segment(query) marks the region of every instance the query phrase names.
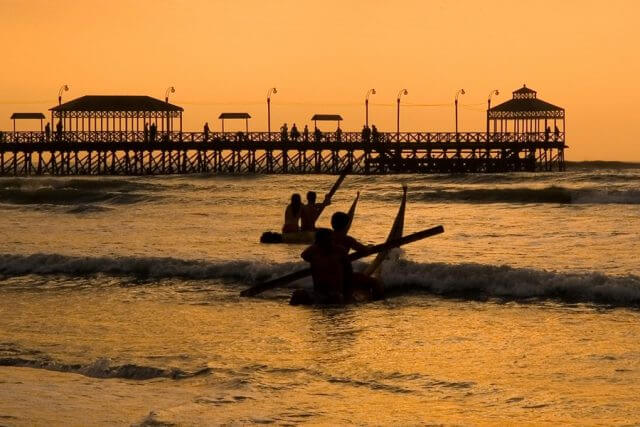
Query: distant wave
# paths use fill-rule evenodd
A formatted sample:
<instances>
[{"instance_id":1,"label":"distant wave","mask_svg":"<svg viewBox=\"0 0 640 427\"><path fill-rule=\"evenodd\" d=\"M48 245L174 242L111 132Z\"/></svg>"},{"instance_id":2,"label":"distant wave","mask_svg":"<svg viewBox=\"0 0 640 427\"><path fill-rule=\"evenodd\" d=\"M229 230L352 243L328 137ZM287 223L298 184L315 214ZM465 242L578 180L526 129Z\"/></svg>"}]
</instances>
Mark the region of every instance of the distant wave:
<instances>
[{"instance_id":1,"label":"distant wave","mask_svg":"<svg viewBox=\"0 0 640 427\"><path fill-rule=\"evenodd\" d=\"M384 263L383 278L386 286L392 291L416 290L441 295L515 299L515 300L544 299L636 307L640 306L640 277L632 275L624 276L610 276L597 272L575 273L559 273L542 270L475 264L418 263L401 259ZM94 276L99 274L153 279L174 278L197 280L217 279L237 282L243 287L288 273L305 266L303 263L282 263L276 264L257 261L225 261L215 262L154 257L77 257L52 254L17 255L0 254L0 279L28 275L64 275L74 277Z\"/></svg>"},{"instance_id":2,"label":"distant wave","mask_svg":"<svg viewBox=\"0 0 640 427\"><path fill-rule=\"evenodd\" d=\"M168 369L132 364L112 365L109 359L105 358L101 358L91 363L85 365L81 364L67 364L55 361L48 358L26 358L18 356L10 356L8 357L0 357L0 366L24 367L44 369L54 371L75 373L94 378L119 378L133 380L146 380L156 378L184 379L209 373L212 369L206 368L193 372L188 372L175 368Z\"/></svg>"},{"instance_id":3,"label":"distant wave","mask_svg":"<svg viewBox=\"0 0 640 427\"><path fill-rule=\"evenodd\" d=\"M571 171L575 169L640 169L640 162L607 161L566 161L567 170Z\"/></svg>"},{"instance_id":4,"label":"distant wave","mask_svg":"<svg viewBox=\"0 0 640 427\"><path fill-rule=\"evenodd\" d=\"M149 193L157 189L155 185L134 181L136 180L88 179L21 178L12 178L10 179L0 179L0 203L19 205L47 204L52 205L84 205L100 203L117 205L138 203L158 197Z\"/></svg>"},{"instance_id":5,"label":"distant wave","mask_svg":"<svg viewBox=\"0 0 640 427\"><path fill-rule=\"evenodd\" d=\"M569 204L640 204L640 190L630 189L615 189L585 188L575 189L558 186L549 186L542 188L513 187L509 188L476 188L423 190L413 187L409 195L409 199L431 202L445 201L480 203L546 203ZM398 198L395 193L389 197ZM386 198L386 193L381 196Z\"/></svg>"}]
</instances>

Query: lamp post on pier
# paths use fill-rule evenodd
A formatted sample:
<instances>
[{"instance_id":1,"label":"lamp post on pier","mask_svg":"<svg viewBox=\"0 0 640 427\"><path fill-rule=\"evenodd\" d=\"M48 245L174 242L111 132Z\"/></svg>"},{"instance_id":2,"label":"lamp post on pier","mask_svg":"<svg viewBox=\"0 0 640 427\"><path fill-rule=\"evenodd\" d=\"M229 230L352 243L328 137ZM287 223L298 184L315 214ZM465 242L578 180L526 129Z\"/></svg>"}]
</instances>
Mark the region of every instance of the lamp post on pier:
<instances>
[{"instance_id":1,"label":"lamp post on pier","mask_svg":"<svg viewBox=\"0 0 640 427\"><path fill-rule=\"evenodd\" d=\"M369 125L369 108L368 110L369 102L369 96L374 94L375 96L376 92L375 88L373 88L368 90L365 99L365 125L368 129Z\"/></svg>"},{"instance_id":2,"label":"lamp post on pier","mask_svg":"<svg viewBox=\"0 0 640 427\"><path fill-rule=\"evenodd\" d=\"M171 93L175 93L175 87L171 86L166 89L165 94L165 103L169 104L169 94ZM170 113L167 109L167 133L171 133L171 124ZM181 132L180 135L182 135Z\"/></svg>"},{"instance_id":3,"label":"lamp post on pier","mask_svg":"<svg viewBox=\"0 0 640 427\"><path fill-rule=\"evenodd\" d=\"M400 90L397 96L397 138L399 143L400 123L400 108L401 96L404 95L408 95L408 93L407 89L404 89Z\"/></svg>"},{"instance_id":4,"label":"lamp post on pier","mask_svg":"<svg viewBox=\"0 0 640 427\"><path fill-rule=\"evenodd\" d=\"M486 125L487 131L486 129L487 135L487 140L490 132L489 112L491 108L491 100L493 95L499 96L499 92L496 88L496 90L493 90L489 93L487 103L488 101L487 114L487 120Z\"/></svg>"},{"instance_id":5,"label":"lamp post on pier","mask_svg":"<svg viewBox=\"0 0 640 427\"><path fill-rule=\"evenodd\" d=\"M273 94L277 94L277 90L274 86L268 90L267 96L267 100L268 120L268 138L270 142L271 140L271 115L270 111L271 99L271 95Z\"/></svg>"},{"instance_id":6,"label":"lamp post on pier","mask_svg":"<svg viewBox=\"0 0 640 427\"><path fill-rule=\"evenodd\" d=\"M465 93L465 89L461 89L456 92L455 99L455 126L456 142L458 139L458 98L460 94L464 95Z\"/></svg>"},{"instance_id":7,"label":"lamp post on pier","mask_svg":"<svg viewBox=\"0 0 640 427\"><path fill-rule=\"evenodd\" d=\"M63 92L68 91L69 91L69 86L65 84L66 85L61 86L58 93L58 98L59 106L61 105L62 95Z\"/></svg>"}]
</instances>

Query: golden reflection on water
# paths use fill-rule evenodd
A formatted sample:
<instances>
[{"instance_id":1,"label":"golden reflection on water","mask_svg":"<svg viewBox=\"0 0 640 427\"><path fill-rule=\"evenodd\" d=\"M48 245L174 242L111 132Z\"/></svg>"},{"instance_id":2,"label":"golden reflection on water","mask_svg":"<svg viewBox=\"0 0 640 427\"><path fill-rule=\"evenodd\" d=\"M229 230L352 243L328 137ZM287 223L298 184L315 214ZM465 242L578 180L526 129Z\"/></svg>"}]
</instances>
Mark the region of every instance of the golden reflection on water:
<instances>
[{"instance_id":1,"label":"golden reflection on water","mask_svg":"<svg viewBox=\"0 0 640 427\"><path fill-rule=\"evenodd\" d=\"M82 379L82 383L99 389L84 401L87 411L114 392L130 394L128 422L139 420L153 407L161 420L188 423L268 420L283 422L412 424L418 422L478 423L535 422L620 422L640 419L637 398L640 387L639 315L634 310L595 310L590 307L457 301L420 296L407 296L365 306L317 308L289 307L284 299L237 300L232 294L209 302L186 300L179 304L157 297L161 290L131 298L131 289L108 288L99 295L79 292L59 292L30 299L21 293L7 294L1 309L0 343L22 342L64 362L89 363L99 358L110 358L112 364L135 363L145 366L176 367L189 371L209 366L211 373L186 380L159 379L144 381ZM74 376L53 379L62 392L49 398L61 404L81 390ZM15 383L0 393L1 401L14 392L27 402L35 403L25 387ZM32 375L53 375L39 370L11 368L0 369L27 382ZM34 412L32 420L47 419L53 415L43 407ZM162 396L168 393L175 397L170 405ZM0 414L11 409L0 403ZM56 416L64 417L64 406Z\"/></svg>"}]
</instances>

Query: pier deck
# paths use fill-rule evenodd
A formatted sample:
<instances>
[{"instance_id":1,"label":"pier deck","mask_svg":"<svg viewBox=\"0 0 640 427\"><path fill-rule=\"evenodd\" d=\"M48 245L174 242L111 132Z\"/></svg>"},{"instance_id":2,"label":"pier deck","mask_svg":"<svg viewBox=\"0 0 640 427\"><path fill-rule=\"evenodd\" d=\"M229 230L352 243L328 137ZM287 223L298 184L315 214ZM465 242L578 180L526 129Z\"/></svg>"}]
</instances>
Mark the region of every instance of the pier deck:
<instances>
[{"instance_id":1,"label":"pier deck","mask_svg":"<svg viewBox=\"0 0 640 427\"><path fill-rule=\"evenodd\" d=\"M292 141L278 133L256 132L245 133L159 132L155 141L148 141L144 132L132 131L72 131L48 136L42 132L4 132L0 138L0 175L20 176L39 175L141 175L207 173L241 174L252 173L292 173L337 173L349 165L356 174L420 173L492 173L522 171L564 171L564 133L552 134L541 132L517 133L455 132L416 132L382 133L365 141L360 132L324 133L318 140L311 135Z\"/></svg>"}]
</instances>

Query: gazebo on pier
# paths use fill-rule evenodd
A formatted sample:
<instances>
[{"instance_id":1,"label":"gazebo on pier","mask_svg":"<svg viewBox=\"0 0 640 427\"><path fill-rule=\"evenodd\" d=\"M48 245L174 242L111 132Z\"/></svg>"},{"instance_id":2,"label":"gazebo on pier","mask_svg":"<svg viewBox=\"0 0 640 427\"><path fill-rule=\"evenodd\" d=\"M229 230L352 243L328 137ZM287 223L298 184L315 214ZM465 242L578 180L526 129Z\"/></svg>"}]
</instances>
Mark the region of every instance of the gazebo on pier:
<instances>
[{"instance_id":1,"label":"gazebo on pier","mask_svg":"<svg viewBox=\"0 0 640 427\"><path fill-rule=\"evenodd\" d=\"M564 108L559 107L537 98L537 92L523 85L523 87L513 92L513 98L488 110L487 115L487 130L496 133L510 133L526 135L536 134L540 135L544 134L545 141L551 138L549 134L553 132L555 141L564 140L565 124L565 112Z\"/></svg>"},{"instance_id":2,"label":"gazebo on pier","mask_svg":"<svg viewBox=\"0 0 640 427\"><path fill-rule=\"evenodd\" d=\"M137 132L143 132L145 123L154 124L159 132L174 132L174 120L178 119L179 125L178 130L182 133L182 116L183 108L158 99L147 96L132 96L88 95L64 103L50 109L51 113L52 125L61 122L64 132L109 132L116 134L125 135L127 139L139 140ZM136 132L133 138L129 137L131 132Z\"/></svg>"}]
</instances>

